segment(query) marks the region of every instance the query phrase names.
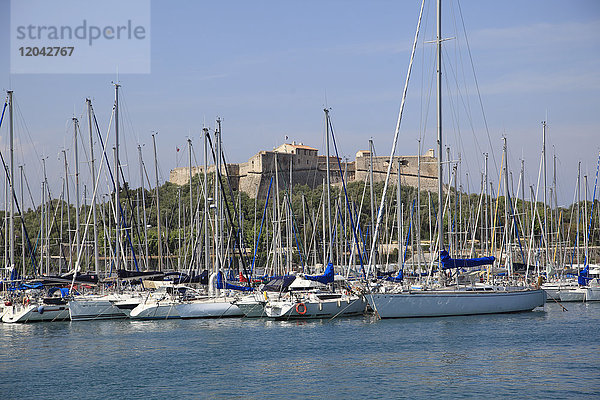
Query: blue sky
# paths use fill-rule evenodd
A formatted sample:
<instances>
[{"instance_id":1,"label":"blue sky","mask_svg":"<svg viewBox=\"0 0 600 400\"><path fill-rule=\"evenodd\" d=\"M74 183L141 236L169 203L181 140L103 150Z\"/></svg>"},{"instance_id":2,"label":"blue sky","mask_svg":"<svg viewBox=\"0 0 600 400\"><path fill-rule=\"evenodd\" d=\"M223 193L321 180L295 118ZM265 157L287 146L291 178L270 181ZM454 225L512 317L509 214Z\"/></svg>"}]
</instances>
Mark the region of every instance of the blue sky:
<instances>
[{"instance_id":1,"label":"blue sky","mask_svg":"<svg viewBox=\"0 0 600 400\"><path fill-rule=\"evenodd\" d=\"M175 148L184 149L189 136L201 158L200 134L203 124L213 127L216 116L222 117L224 145L230 162L243 162L258 151L280 145L286 136L324 150L323 106L330 107L341 153L351 158L373 138L378 155L389 155L420 5L419 1L225 1L219 2L151 1L151 74L119 74L123 97L123 134L122 161L130 170L131 187L139 186L136 146L143 143L145 162L151 167L151 131L156 131L162 181L173 167L186 165L187 157ZM503 134L508 138L509 160L516 188L521 157L525 159L526 186L536 184L541 146L541 121L547 119L548 162L557 153L559 204L572 202L578 160L592 187L600 141L600 1L486 1L461 1L462 20L455 0L444 3L443 36L456 39L445 41L445 88L445 140L456 159L461 152L463 172L470 172L470 189L477 191L484 150L500 164ZM47 157L51 183L57 193L61 179L61 150L72 149L71 117L83 115L86 97L91 97L102 128L106 130L114 96L111 81L116 80L117 59L114 74L10 74L9 1L0 2L0 53L0 87L13 89L22 118L17 124L17 163L24 164L33 190L39 194L41 157ZM410 86L397 154L416 154L418 136L422 136L424 150L435 147L434 99L429 93L432 65L432 44L422 44L434 36L434 3L427 10ZM489 139L483 118L462 27L463 19L487 123ZM3 123L0 145L5 152L8 131ZM81 168L88 168L83 154Z\"/></svg>"}]
</instances>

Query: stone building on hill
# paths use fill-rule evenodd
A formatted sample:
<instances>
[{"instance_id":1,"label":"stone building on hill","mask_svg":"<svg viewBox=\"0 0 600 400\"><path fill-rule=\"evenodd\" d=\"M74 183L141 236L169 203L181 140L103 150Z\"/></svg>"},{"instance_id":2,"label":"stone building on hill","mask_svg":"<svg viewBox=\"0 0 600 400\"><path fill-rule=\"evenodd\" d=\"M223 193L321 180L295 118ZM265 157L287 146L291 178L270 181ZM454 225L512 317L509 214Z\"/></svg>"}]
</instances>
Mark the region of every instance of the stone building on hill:
<instances>
[{"instance_id":1,"label":"stone building on hill","mask_svg":"<svg viewBox=\"0 0 600 400\"><path fill-rule=\"evenodd\" d=\"M266 196L271 178L277 173L280 188L288 187L291 179L292 186L300 184L314 188L323 184L326 179L326 155L318 155L318 149L299 143L293 142L283 144L271 151L261 151L250 158L247 162L227 165L227 171L234 190L241 190L253 198L257 196L262 199ZM336 157L330 155L330 180L333 185L341 185L340 164L346 182L369 181L371 159L369 151L362 150L357 152L354 161L340 160L339 165ZM393 182L397 182L398 163L400 159L402 184L417 187L419 156L397 156L391 170ZM421 171L421 190L437 191L437 162L432 149L420 157ZM390 157L384 156L374 156L372 160L373 166L373 182L384 182ZM183 185L189 183L190 173L189 167L179 167L170 171L169 181L174 184ZM192 167L192 175L203 173L203 167ZM214 171L214 166L209 166L209 172Z\"/></svg>"}]
</instances>

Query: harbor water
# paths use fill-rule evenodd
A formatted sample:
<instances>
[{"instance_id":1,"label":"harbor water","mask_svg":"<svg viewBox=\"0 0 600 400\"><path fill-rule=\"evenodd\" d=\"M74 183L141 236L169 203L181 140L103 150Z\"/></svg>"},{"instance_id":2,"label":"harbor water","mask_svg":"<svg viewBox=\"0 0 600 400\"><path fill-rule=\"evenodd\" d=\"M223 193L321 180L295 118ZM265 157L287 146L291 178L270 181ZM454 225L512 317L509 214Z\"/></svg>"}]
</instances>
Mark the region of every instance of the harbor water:
<instances>
[{"instance_id":1,"label":"harbor water","mask_svg":"<svg viewBox=\"0 0 600 400\"><path fill-rule=\"evenodd\" d=\"M376 320L372 317L309 321L282 321L235 319L136 321L123 320L21 324L0 324L0 399L122 398L131 399L195 398L219 399L312 398L426 399L433 398L598 398L600 394L600 304L566 304L566 313L558 304L547 304L544 309L517 314L390 320Z\"/></svg>"}]
</instances>

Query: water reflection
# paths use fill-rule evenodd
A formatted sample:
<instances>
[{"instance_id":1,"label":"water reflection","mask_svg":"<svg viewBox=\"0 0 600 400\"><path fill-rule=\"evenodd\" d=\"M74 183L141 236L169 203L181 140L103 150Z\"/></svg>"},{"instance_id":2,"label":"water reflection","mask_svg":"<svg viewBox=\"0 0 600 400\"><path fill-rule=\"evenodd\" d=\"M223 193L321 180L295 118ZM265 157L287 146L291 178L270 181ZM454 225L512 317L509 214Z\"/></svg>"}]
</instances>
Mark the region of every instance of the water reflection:
<instances>
[{"instance_id":1,"label":"water reflection","mask_svg":"<svg viewBox=\"0 0 600 400\"><path fill-rule=\"evenodd\" d=\"M203 397L207 393L222 398L244 397L415 398L479 396L510 397L590 397L600 382L597 372L600 368L600 339L596 332L600 317L600 304L571 304L564 313L558 305L548 304L543 311L515 314L449 318L378 320L371 317L326 320L276 321L261 319L217 319L141 321L121 320L0 325L0 370L3 378L10 376L20 380L1 379L2 398L29 398L33 392L46 395L59 392L61 397L82 396L92 398ZM586 385L582 388L580 376L585 376Z\"/></svg>"}]
</instances>

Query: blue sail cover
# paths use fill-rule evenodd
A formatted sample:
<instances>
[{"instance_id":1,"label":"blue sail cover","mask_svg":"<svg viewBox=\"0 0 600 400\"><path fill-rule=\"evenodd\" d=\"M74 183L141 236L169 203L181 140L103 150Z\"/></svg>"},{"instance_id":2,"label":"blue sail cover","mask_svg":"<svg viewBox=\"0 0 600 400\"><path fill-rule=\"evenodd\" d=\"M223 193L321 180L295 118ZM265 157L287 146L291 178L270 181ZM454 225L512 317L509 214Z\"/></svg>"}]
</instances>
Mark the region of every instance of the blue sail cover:
<instances>
[{"instance_id":1,"label":"blue sail cover","mask_svg":"<svg viewBox=\"0 0 600 400\"><path fill-rule=\"evenodd\" d=\"M386 281L395 282L402 282L403 280L403 270L399 270L397 275L392 277L393 276L388 276L386 279Z\"/></svg>"},{"instance_id":2,"label":"blue sail cover","mask_svg":"<svg viewBox=\"0 0 600 400\"><path fill-rule=\"evenodd\" d=\"M578 284L582 286L587 286L588 282L589 281L593 279L589 277L589 265L585 265L587 266L578 274Z\"/></svg>"},{"instance_id":3,"label":"blue sail cover","mask_svg":"<svg viewBox=\"0 0 600 400\"><path fill-rule=\"evenodd\" d=\"M477 267L477 266L493 264L495 257L486 257L467 259L455 259L451 258L446 250L440 252L442 264L442 269L460 268Z\"/></svg>"},{"instance_id":4,"label":"blue sail cover","mask_svg":"<svg viewBox=\"0 0 600 400\"><path fill-rule=\"evenodd\" d=\"M13 286L8 289L11 291L15 291L20 290L22 291L30 289L43 289L43 284L40 282L33 282L31 283L22 283L17 286Z\"/></svg>"},{"instance_id":5,"label":"blue sail cover","mask_svg":"<svg viewBox=\"0 0 600 400\"><path fill-rule=\"evenodd\" d=\"M217 275L217 284L216 282L217 289L228 289L240 291L253 291L253 288L249 286L242 286L230 284L227 282L223 282L223 276L221 272L220 271Z\"/></svg>"},{"instance_id":6,"label":"blue sail cover","mask_svg":"<svg viewBox=\"0 0 600 400\"><path fill-rule=\"evenodd\" d=\"M309 275L305 275L304 278L305 279L313 281L316 281L321 283L326 284L334 282L334 270L333 265L332 263L328 263L327 267L322 275L314 275L316 276Z\"/></svg>"}]
</instances>

